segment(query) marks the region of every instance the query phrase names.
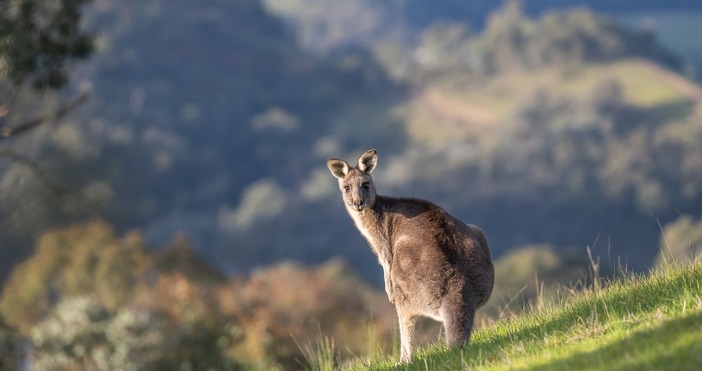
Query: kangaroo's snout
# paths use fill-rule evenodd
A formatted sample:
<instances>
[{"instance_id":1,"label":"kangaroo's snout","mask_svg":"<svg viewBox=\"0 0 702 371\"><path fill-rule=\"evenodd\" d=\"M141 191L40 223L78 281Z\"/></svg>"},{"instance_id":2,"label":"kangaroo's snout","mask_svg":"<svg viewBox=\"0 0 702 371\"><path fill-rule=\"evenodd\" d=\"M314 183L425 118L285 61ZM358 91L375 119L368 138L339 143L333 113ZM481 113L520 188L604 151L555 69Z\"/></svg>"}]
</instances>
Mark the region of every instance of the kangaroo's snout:
<instances>
[{"instance_id":1,"label":"kangaroo's snout","mask_svg":"<svg viewBox=\"0 0 702 371\"><path fill-rule=\"evenodd\" d=\"M366 206L365 200L361 198L362 199L353 202L353 207L354 207L356 211L363 211L363 210Z\"/></svg>"},{"instance_id":2,"label":"kangaroo's snout","mask_svg":"<svg viewBox=\"0 0 702 371\"><path fill-rule=\"evenodd\" d=\"M359 212L363 210L367 205L366 198L364 193L362 189L358 188L360 189L356 189L353 196L352 195L351 204L352 208Z\"/></svg>"}]
</instances>

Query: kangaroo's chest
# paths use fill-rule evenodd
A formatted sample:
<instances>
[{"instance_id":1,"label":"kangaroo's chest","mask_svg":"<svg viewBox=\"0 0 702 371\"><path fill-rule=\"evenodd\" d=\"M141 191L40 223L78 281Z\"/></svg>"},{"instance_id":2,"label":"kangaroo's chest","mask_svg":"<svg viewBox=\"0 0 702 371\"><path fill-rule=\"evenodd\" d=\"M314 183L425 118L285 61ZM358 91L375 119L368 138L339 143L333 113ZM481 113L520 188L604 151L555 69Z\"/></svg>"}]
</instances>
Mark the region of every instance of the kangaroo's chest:
<instances>
[{"instance_id":1,"label":"kangaroo's chest","mask_svg":"<svg viewBox=\"0 0 702 371\"><path fill-rule=\"evenodd\" d=\"M369 215L363 215L359 213L351 213L352 218L357 228L371 246L372 249L377 256L382 267L387 271L389 268L392 257L392 248L388 228L382 223L377 222L377 216Z\"/></svg>"}]
</instances>

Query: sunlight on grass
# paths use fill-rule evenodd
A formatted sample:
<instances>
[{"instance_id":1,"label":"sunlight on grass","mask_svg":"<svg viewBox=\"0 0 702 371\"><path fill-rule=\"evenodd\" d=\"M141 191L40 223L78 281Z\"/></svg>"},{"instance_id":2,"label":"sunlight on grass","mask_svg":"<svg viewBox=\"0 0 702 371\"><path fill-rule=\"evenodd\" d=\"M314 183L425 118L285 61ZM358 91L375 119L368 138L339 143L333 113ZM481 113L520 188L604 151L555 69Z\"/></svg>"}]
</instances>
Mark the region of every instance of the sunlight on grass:
<instances>
[{"instance_id":1,"label":"sunlight on grass","mask_svg":"<svg viewBox=\"0 0 702 371\"><path fill-rule=\"evenodd\" d=\"M648 62L640 61L633 61L631 62L620 62L612 64L608 69L611 74L621 83L624 90L625 99L631 104L636 106L649 108L668 103L675 102L686 99L686 93L681 91L682 87L676 87L676 84L683 84L683 79Z\"/></svg>"},{"instance_id":2,"label":"sunlight on grass","mask_svg":"<svg viewBox=\"0 0 702 371\"><path fill-rule=\"evenodd\" d=\"M546 303L541 311L513 317L476 332L470 345L464 349L449 349L440 344L420 351L409 365L398 365L387 359L365 368L360 367L352 369L386 370L390 369L409 370L458 369L545 369L549 370L666 368L689 369L702 365L702 305L702 264L698 263L690 266L672 266L645 277L625 276L598 291L587 291L572 298Z\"/></svg>"}]
</instances>

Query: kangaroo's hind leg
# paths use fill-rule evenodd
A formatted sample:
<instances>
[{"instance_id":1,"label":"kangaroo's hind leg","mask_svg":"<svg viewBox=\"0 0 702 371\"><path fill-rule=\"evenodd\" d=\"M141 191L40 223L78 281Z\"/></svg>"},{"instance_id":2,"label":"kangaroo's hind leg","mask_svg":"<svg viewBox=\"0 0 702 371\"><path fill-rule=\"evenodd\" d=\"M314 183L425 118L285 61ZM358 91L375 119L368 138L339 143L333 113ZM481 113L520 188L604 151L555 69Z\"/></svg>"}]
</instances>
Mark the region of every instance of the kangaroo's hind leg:
<instances>
[{"instance_id":1,"label":"kangaroo's hind leg","mask_svg":"<svg viewBox=\"0 0 702 371\"><path fill-rule=\"evenodd\" d=\"M469 341L473 326L476 307L472 300L467 300L457 298L457 300L449 300L442 305L441 314L446 336L446 341L449 346L465 346Z\"/></svg>"},{"instance_id":2,"label":"kangaroo's hind leg","mask_svg":"<svg viewBox=\"0 0 702 371\"><path fill-rule=\"evenodd\" d=\"M397 313L399 322L400 340L401 351L400 358L400 362L405 363L409 362L414 352L414 330L416 321L416 317L412 314L404 312L398 307Z\"/></svg>"}]
</instances>

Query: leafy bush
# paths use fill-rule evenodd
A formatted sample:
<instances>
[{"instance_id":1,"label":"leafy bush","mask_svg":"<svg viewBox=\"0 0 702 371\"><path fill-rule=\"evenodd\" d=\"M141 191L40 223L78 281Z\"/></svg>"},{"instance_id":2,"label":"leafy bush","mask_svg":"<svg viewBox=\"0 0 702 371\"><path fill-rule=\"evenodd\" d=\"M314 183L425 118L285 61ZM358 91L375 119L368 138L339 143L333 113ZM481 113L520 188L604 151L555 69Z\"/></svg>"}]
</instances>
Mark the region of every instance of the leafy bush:
<instances>
[{"instance_id":1,"label":"leafy bush","mask_svg":"<svg viewBox=\"0 0 702 371\"><path fill-rule=\"evenodd\" d=\"M98 221L47 232L39 238L35 254L14 270L0 300L0 307L8 325L15 326L29 338L32 367L38 369L230 369L255 365L269 369L286 369L298 367L305 362L305 354L320 336L325 336L345 345L330 354L334 361L369 351L368 344L382 344L388 352L396 320L393 309L383 294L361 280L341 261L332 261L317 267L306 267L290 263L283 263L257 272L248 277L228 279L195 254L184 235L179 235L167 246L155 252L147 250L138 232L119 237L107 223ZM0 342L9 352L2 361L9 365L22 357L23 349L19 346L20 332L3 325L0 329Z\"/></svg>"},{"instance_id":2,"label":"leafy bush","mask_svg":"<svg viewBox=\"0 0 702 371\"><path fill-rule=\"evenodd\" d=\"M36 252L32 257L16 267L11 276L5 283L2 297L0 301L0 311L7 321L18 327L25 335L30 326L45 317L60 298L86 294L96 294L108 308L113 309L134 297L141 288L140 277L148 267L148 258L143 240L139 234L129 234L122 238L116 236L113 228L104 222L99 221L48 232L38 240Z\"/></svg>"},{"instance_id":3,"label":"leafy bush","mask_svg":"<svg viewBox=\"0 0 702 371\"><path fill-rule=\"evenodd\" d=\"M23 353L23 344L22 346L23 339L17 330L5 323L1 315L0 316L0 348L3 352L0 352L0 369L7 370L19 370L20 363Z\"/></svg>"},{"instance_id":4,"label":"leafy bush","mask_svg":"<svg viewBox=\"0 0 702 371\"><path fill-rule=\"evenodd\" d=\"M123 307L112 313L91 296L79 296L65 299L58 304L49 317L34 326L30 331L32 368L39 370L53 370L90 369L94 370L193 369L212 369L227 370L237 368L237 364L222 351L229 343L229 335L224 328L207 327L205 318L192 318L186 322L176 321L165 313L142 307Z\"/></svg>"},{"instance_id":5,"label":"leafy bush","mask_svg":"<svg viewBox=\"0 0 702 371\"><path fill-rule=\"evenodd\" d=\"M332 261L320 266L308 268L288 263L280 264L253 274L247 282L233 282L221 289L219 296L225 313L233 316L243 335L243 340L234 347L234 354L255 364L280 364L286 369L298 367L306 358L304 352L307 346L319 346L318 340L323 337L333 338L337 344L345 344L334 353L335 359L343 359L353 355L365 354L369 343L385 345L385 351L389 351L390 339L395 326L394 311L383 294L373 289L349 271L341 261Z\"/></svg>"}]
</instances>

